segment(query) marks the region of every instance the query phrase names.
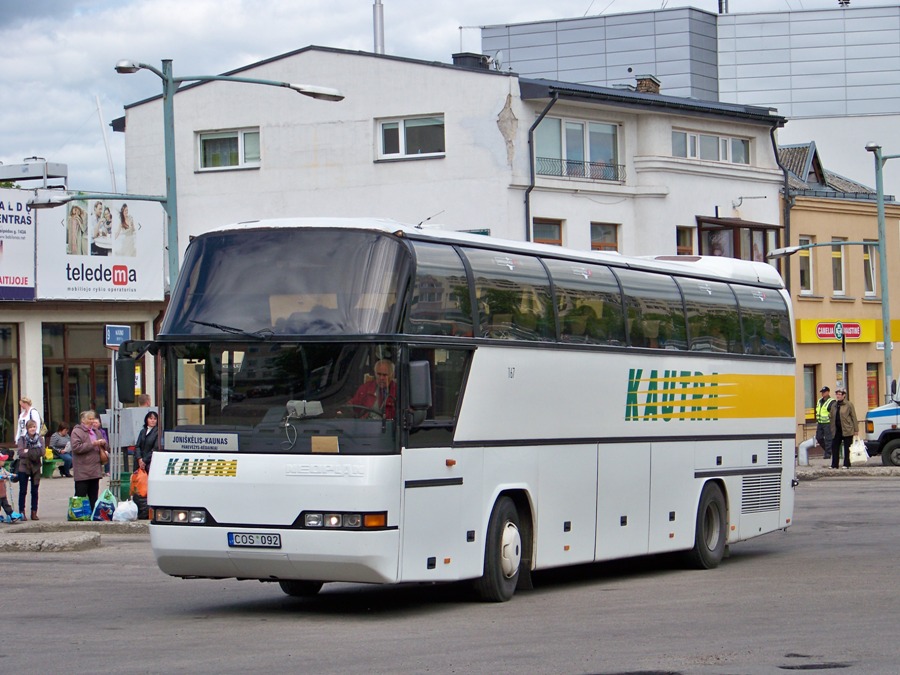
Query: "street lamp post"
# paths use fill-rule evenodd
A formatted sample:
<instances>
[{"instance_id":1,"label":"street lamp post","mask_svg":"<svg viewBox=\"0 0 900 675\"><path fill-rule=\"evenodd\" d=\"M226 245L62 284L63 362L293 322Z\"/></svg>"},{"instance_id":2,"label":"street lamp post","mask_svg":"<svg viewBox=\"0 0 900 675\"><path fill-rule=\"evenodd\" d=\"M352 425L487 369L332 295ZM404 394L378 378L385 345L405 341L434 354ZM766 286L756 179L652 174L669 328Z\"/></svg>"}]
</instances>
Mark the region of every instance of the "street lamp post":
<instances>
[{"instance_id":1,"label":"street lamp post","mask_svg":"<svg viewBox=\"0 0 900 675\"><path fill-rule=\"evenodd\" d=\"M148 64L127 60L120 60L115 67L116 72L123 74L135 73L139 70L149 70L162 80L163 89L164 157L165 161L166 189L165 197L162 201L167 217L168 260L170 292L174 285L178 272L178 230L176 176L174 119L174 97L180 84L186 82L226 81L288 88L306 96L327 101L341 101L344 97L341 92L332 88L245 77L224 75L210 76L194 76L174 77L172 70L172 59L162 60L162 71Z\"/></svg>"},{"instance_id":2,"label":"street lamp post","mask_svg":"<svg viewBox=\"0 0 900 675\"><path fill-rule=\"evenodd\" d=\"M887 389L886 402L891 400L893 374L892 365L892 349L890 319L889 289L887 271L886 234L883 181L883 167L887 160L900 157L900 155L883 155L881 146L875 143L867 143L866 150L874 154L876 182L877 218L878 223L879 265L881 291L884 352L885 376Z\"/></svg>"}]
</instances>

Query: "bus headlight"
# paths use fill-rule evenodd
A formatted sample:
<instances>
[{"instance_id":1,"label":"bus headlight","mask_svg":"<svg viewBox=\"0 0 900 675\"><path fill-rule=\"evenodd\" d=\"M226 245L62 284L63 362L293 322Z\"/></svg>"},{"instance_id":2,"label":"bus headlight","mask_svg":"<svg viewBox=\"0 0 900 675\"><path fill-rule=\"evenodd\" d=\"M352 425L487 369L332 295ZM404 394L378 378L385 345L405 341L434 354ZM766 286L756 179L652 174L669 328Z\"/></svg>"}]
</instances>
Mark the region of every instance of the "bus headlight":
<instances>
[{"instance_id":1,"label":"bus headlight","mask_svg":"<svg viewBox=\"0 0 900 675\"><path fill-rule=\"evenodd\" d=\"M334 530L343 530L352 529L356 530L375 529L387 529L387 512L373 512L369 513L359 512L328 512L306 511L295 522L294 527L311 528L318 528Z\"/></svg>"},{"instance_id":2,"label":"bus headlight","mask_svg":"<svg viewBox=\"0 0 900 675\"><path fill-rule=\"evenodd\" d=\"M157 523L195 525L204 525L210 520L207 511L203 509L171 508L162 507L154 507L153 513L152 522Z\"/></svg>"}]
</instances>

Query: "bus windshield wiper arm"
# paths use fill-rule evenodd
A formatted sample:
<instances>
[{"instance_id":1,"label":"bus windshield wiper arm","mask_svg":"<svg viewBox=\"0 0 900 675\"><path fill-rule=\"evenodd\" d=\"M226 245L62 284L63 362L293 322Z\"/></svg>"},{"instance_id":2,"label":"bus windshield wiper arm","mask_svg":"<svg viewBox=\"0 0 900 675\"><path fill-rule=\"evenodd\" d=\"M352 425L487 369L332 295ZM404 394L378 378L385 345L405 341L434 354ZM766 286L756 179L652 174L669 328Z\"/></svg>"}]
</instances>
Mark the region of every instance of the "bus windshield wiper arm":
<instances>
[{"instance_id":1,"label":"bus windshield wiper arm","mask_svg":"<svg viewBox=\"0 0 900 675\"><path fill-rule=\"evenodd\" d=\"M237 334L260 340L264 340L274 334L270 329L262 329L255 332L251 332L238 328L222 324L191 319L190 322L196 324L214 328L228 333Z\"/></svg>"}]
</instances>

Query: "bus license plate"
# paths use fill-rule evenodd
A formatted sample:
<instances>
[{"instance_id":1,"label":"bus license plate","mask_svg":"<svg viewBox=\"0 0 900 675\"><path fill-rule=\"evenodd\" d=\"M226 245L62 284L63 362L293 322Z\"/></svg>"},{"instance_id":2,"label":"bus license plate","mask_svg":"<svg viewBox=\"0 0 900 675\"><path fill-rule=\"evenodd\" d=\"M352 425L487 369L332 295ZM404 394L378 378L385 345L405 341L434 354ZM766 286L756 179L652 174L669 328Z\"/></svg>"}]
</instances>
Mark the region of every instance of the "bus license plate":
<instances>
[{"instance_id":1,"label":"bus license plate","mask_svg":"<svg viewBox=\"0 0 900 675\"><path fill-rule=\"evenodd\" d=\"M272 548L281 548L281 539L280 534L262 533L238 533L230 532L227 534L229 547L249 547Z\"/></svg>"}]
</instances>

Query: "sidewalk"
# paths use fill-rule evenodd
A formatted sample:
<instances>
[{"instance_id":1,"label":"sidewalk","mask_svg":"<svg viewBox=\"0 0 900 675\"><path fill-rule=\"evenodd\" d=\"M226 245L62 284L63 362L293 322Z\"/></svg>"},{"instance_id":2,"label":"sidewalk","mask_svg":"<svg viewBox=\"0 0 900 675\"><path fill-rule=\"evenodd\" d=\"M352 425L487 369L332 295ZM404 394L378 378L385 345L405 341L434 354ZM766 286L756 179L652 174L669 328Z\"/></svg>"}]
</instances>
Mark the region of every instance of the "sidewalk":
<instances>
[{"instance_id":1,"label":"sidewalk","mask_svg":"<svg viewBox=\"0 0 900 675\"><path fill-rule=\"evenodd\" d=\"M148 536L148 521L126 522L67 522L68 499L75 494L73 478L58 477L58 473L52 478L42 478L39 487L38 513L40 520L9 524L0 524L0 552L75 551L102 546L101 536L126 535ZM14 509L18 510L18 484L12 483L9 490L9 499ZM100 485L100 493L110 485L110 478L103 478ZM30 517L30 492L26 500L26 516Z\"/></svg>"},{"instance_id":2,"label":"sidewalk","mask_svg":"<svg viewBox=\"0 0 900 675\"><path fill-rule=\"evenodd\" d=\"M831 459L826 460L819 456L810 457L808 465L796 465L796 477L800 480L811 480L821 478L850 478L864 476L900 477L900 467L883 465L881 456L871 457L865 465L854 466L849 469L831 469Z\"/></svg>"}]
</instances>

